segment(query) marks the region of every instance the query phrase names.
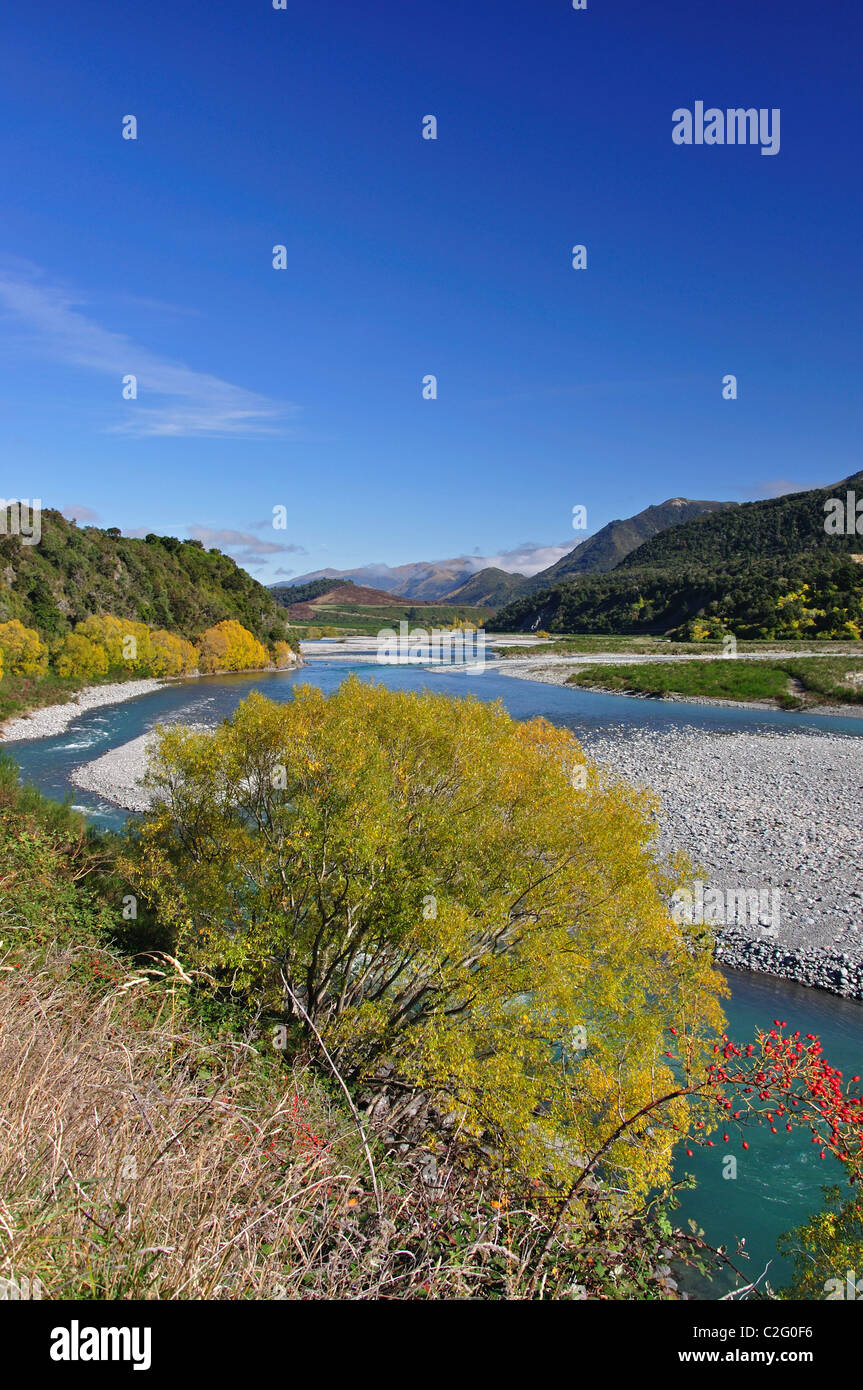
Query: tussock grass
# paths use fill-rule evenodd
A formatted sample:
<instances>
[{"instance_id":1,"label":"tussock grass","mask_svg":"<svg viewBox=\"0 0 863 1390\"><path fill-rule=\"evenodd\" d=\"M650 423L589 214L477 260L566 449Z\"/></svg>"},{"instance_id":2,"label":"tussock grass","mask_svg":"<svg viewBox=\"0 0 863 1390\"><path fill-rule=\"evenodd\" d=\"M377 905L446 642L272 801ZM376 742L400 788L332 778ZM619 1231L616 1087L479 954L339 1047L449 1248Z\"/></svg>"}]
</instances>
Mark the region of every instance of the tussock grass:
<instances>
[{"instance_id":1,"label":"tussock grass","mask_svg":"<svg viewBox=\"0 0 863 1390\"><path fill-rule=\"evenodd\" d=\"M104 993L75 979L73 951L49 960L32 975L3 964L0 994L0 1243L3 1277L41 1279L47 1298L269 1298L308 1295L334 1283L331 1257L339 1246L345 1263L344 1216L362 1195L362 1159L350 1127L308 1071L262 1066L256 1047L236 1036L209 1042L170 1014L177 1001L163 986L155 1015L147 1018L153 986L145 974L129 975L108 952L101 957Z\"/></svg>"},{"instance_id":2,"label":"tussock grass","mask_svg":"<svg viewBox=\"0 0 863 1390\"><path fill-rule=\"evenodd\" d=\"M518 1297L528 1291L551 1224L536 1204L515 1202L506 1179L465 1165L456 1140L437 1148L403 1145L374 1159L383 1190L378 1210L357 1129L313 1069L297 1061L291 1066L262 1057L259 1036L223 1032L209 1039L187 1015L186 984L174 971L128 971L120 956L76 946L45 957L33 970L0 957L0 1278L42 1282L42 1298L58 1300L225 1300ZM582 1234L556 1244L555 1289L583 1257ZM650 1286L641 1296L660 1297L661 1288Z\"/></svg>"}]
</instances>

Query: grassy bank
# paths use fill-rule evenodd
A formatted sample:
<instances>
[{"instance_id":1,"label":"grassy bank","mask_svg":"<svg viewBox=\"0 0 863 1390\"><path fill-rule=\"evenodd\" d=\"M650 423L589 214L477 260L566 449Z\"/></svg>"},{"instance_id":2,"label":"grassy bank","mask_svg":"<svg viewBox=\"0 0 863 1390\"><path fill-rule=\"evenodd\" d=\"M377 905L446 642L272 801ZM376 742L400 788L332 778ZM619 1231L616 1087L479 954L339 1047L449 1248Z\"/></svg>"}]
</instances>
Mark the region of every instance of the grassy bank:
<instances>
[{"instance_id":1,"label":"grassy bank","mask_svg":"<svg viewBox=\"0 0 863 1390\"><path fill-rule=\"evenodd\" d=\"M659 697L674 695L744 701L771 701L784 709L800 709L813 704L853 704L863 702L863 685L853 680L855 676L863 678L863 657L853 658L828 656L775 661L703 660L635 665L586 665L568 677L567 684Z\"/></svg>"},{"instance_id":2,"label":"grassy bank","mask_svg":"<svg viewBox=\"0 0 863 1390\"><path fill-rule=\"evenodd\" d=\"M658 637L623 635L608 636L587 634L577 634L542 642L541 646L515 644L495 648L495 654L504 657L529 657L539 653L560 656L604 653L675 656L679 655L720 654L724 651L720 640L676 641ZM738 640L737 647L738 654L768 653L779 648L786 651L791 647L803 654L838 656L858 654L863 662L863 653L860 642L790 642Z\"/></svg>"},{"instance_id":3,"label":"grassy bank","mask_svg":"<svg viewBox=\"0 0 863 1390\"><path fill-rule=\"evenodd\" d=\"M89 683L82 678L63 678L50 671L39 675L5 675L0 683L0 723L13 716L27 713L38 708L67 702Z\"/></svg>"}]
</instances>

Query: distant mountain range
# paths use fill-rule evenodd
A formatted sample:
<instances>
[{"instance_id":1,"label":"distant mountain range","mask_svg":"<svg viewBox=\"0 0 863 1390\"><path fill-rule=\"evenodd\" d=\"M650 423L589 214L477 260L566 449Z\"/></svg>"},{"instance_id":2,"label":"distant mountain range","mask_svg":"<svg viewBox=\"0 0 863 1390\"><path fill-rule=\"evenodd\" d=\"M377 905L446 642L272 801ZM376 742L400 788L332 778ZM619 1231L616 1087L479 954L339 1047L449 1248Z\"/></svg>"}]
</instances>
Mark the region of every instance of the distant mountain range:
<instances>
[{"instance_id":1,"label":"distant mountain range","mask_svg":"<svg viewBox=\"0 0 863 1390\"><path fill-rule=\"evenodd\" d=\"M526 546L494 559L507 561L513 568L488 563L488 558L465 556L433 562L421 562L395 567L376 563L349 570L322 569L270 587L275 590L304 586L323 580L348 581L407 599L426 601L446 600L461 604L500 606L519 596L546 588L576 574L610 570L645 541L670 527L680 525L706 513L736 507L734 502L695 501L677 497L650 507L630 518L613 521L569 551L565 546ZM514 568L517 560L523 568ZM552 556L551 563L543 565Z\"/></svg>"},{"instance_id":2,"label":"distant mountain range","mask_svg":"<svg viewBox=\"0 0 863 1390\"><path fill-rule=\"evenodd\" d=\"M370 564L349 570L323 569L305 574L271 587L277 589L306 585L317 581L330 580L335 583L348 581L361 586L392 594L398 597L422 600L437 600L447 595L466 581L476 570L465 557L434 562L420 562L394 567L383 564Z\"/></svg>"},{"instance_id":3,"label":"distant mountain range","mask_svg":"<svg viewBox=\"0 0 863 1390\"><path fill-rule=\"evenodd\" d=\"M349 581L411 599L429 601L437 601L448 596L478 573L489 568L522 578L541 571L567 553L567 545L537 545L529 543L496 556L465 555L431 562L424 561L393 567L383 563L371 564L348 570L320 569L270 587L301 586L322 579Z\"/></svg>"}]
</instances>

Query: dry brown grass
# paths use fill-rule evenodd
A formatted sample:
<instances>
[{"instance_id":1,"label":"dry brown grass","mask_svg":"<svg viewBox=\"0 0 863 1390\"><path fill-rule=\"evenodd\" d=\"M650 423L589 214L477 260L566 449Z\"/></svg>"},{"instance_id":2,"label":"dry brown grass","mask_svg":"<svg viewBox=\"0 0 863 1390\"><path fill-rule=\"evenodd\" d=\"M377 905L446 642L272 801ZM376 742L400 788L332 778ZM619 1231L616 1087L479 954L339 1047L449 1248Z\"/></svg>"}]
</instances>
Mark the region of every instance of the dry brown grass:
<instances>
[{"instance_id":1,"label":"dry brown grass","mask_svg":"<svg viewBox=\"0 0 863 1390\"><path fill-rule=\"evenodd\" d=\"M314 1296L331 1277L332 1252L345 1244L345 1215L364 1200L361 1157L351 1128L308 1072L263 1067L256 1048L231 1035L209 1044L191 1028L171 1026L171 992L142 976L128 975L106 954L107 993L72 979L74 952L50 960L32 975L5 967L0 975L0 1276L41 1278L46 1297L227 1299ZM158 987L163 993L152 1020L142 1000Z\"/></svg>"},{"instance_id":2,"label":"dry brown grass","mask_svg":"<svg viewBox=\"0 0 863 1390\"><path fill-rule=\"evenodd\" d=\"M307 1067L286 1068L260 1051L260 1034L246 1041L231 1033L208 1040L186 1014L182 980L129 971L120 957L90 946L64 949L23 967L0 958L0 1278L41 1281L44 1299L278 1299L518 1296L526 1249L538 1248L548 1227L531 1210L510 1208L487 1176L469 1172L453 1152L377 1154L382 1210L378 1211L359 1134L352 1118Z\"/></svg>"}]
</instances>

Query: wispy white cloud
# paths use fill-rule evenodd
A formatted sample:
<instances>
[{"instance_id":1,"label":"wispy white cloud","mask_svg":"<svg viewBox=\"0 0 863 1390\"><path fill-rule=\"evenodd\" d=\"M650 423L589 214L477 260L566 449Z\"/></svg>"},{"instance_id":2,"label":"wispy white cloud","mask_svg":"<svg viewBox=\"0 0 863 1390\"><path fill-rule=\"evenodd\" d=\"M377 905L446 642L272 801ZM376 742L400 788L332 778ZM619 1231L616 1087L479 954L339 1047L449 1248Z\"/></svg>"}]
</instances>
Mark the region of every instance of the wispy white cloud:
<instances>
[{"instance_id":1,"label":"wispy white cloud","mask_svg":"<svg viewBox=\"0 0 863 1390\"><path fill-rule=\"evenodd\" d=\"M293 554L305 555L307 551L300 544L267 540L247 532L225 528L218 528L194 524L186 528L190 537L201 541L206 547L215 547L227 553L244 567L264 565L270 556Z\"/></svg>"},{"instance_id":2,"label":"wispy white cloud","mask_svg":"<svg viewBox=\"0 0 863 1390\"><path fill-rule=\"evenodd\" d=\"M85 504L72 502L61 507L61 513L67 520L90 524L97 524L100 520L100 514Z\"/></svg>"},{"instance_id":3,"label":"wispy white cloud","mask_svg":"<svg viewBox=\"0 0 863 1390\"><path fill-rule=\"evenodd\" d=\"M758 482L743 490L743 495L750 500L765 500L799 492L806 491L821 485L816 483L806 482L802 483L783 478L765 480Z\"/></svg>"},{"instance_id":4,"label":"wispy white cloud","mask_svg":"<svg viewBox=\"0 0 863 1390\"><path fill-rule=\"evenodd\" d=\"M491 556L470 556L464 557L467 563L477 572L483 568L494 567L509 573L520 573L527 576L531 576L548 567L567 554L578 544L581 536L566 544L556 545L542 545L529 542Z\"/></svg>"},{"instance_id":5,"label":"wispy white cloud","mask_svg":"<svg viewBox=\"0 0 863 1390\"><path fill-rule=\"evenodd\" d=\"M172 534L185 533L188 538L200 541L206 548L216 548L231 556L243 568L256 568L270 563L273 556L304 555L308 553L302 545L285 541L266 540L249 532L198 524L176 527ZM124 535L131 538L143 538L152 531L152 527L128 527L123 530ZM292 574L294 570L277 570L276 573Z\"/></svg>"},{"instance_id":6,"label":"wispy white cloud","mask_svg":"<svg viewBox=\"0 0 863 1390\"><path fill-rule=\"evenodd\" d=\"M0 261L0 307L6 312L0 322L43 359L86 369L114 379L118 399L123 376L135 375L139 398L122 404L123 417L107 427L112 432L136 436L176 437L187 436L245 437L282 434L285 419L300 411L295 403L281 403L161 355L134 342L129 336L105 328L81 311L85 298L65 288L47 283L39 270L23 261Z\"/></svg>"}]
</instances>

